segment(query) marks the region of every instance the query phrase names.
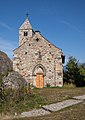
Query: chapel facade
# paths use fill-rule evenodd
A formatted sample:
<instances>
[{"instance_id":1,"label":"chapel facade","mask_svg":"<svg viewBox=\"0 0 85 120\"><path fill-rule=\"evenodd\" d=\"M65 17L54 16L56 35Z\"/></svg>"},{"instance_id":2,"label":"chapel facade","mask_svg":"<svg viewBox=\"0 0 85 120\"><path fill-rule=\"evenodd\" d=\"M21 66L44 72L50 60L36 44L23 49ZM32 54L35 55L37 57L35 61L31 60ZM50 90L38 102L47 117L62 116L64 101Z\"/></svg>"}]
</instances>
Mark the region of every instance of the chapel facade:
<instances>
[{"instance_id":1,"label":"chapel facade","mask_svg":"<svg viewBox=\"0 0 85 120\"><path fill-rule=\"evenodd\" d=\"M14 50L13 68L13 70L17 72L29 83L33 86L37 88L42 88L48 86L46 85L53 86L63 86L63 63L64 58L63 54L62 49L59 48L54 45L49 41L42 36L39 31L34 31L27 17L26 19L19 29L19 47Z\"/></svg>"}]
</instances>

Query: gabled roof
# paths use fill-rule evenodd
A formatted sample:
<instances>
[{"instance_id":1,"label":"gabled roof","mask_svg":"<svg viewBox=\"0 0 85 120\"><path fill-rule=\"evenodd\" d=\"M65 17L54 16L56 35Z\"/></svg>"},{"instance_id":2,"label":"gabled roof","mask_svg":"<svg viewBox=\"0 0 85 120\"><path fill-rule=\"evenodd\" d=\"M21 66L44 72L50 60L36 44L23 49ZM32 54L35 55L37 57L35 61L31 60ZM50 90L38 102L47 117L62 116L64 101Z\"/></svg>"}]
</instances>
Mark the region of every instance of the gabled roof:
<instances>
[{"instance_id":1,"label":"gabled roof","mask_svg":"<svg viewBox=\"0 0 85 120\"><path fill-rule=\"evenodd\" d=\"M29 30L29 29L33 30L31 25L27 17L26 19L19 29L21 30L25 29L23 30ZM51 44L56 48L60 49L61 51L63 50L57 47L49 41L43 36L42 36L39 31L35 31L32 37L34 36L36 32L39 32L40 35L47 41ZM22 45L17 48L12 51L14 51L19 48L25 43L28 41L25 41Z\"/></svg>"},{"instance_id":2,"label":"gabled roof","mask_svg":"<svg viewBox=\"0 0 85 120\"><path fill-rule=\"evenodd\" d=\"M62 52L62 49L58 47L45 38L44 36L40 34L43 38L56 48L61 50Z\"/></svg>"},{"instance_id":3,"label":"gabled roof","mask_svg":"<svg viewBox=\"0 0 85 120\"><path fill-rule=\"evenodd\" d=\"M41 35L39 31L40 36L41 36L48 42L53 46L58 49L62 51L62 49L58 47L53 44L42 35ZM22 45L23 45L27 42L29 41L25 41L23 44L17 48L12 51L14 51L21 47L22 47ZM35 35L34 33L33 37Z\"/></svg>"},{"instance_id":4,"label":"gabled roof","mask_svg":"<svg viewBox=\"0 0 85 120\"><path fill-rule=\"evenodd\" d=\"M19 29L32 29L32 27L27 17L26 19Z\"/></svg>"}]
</instances>

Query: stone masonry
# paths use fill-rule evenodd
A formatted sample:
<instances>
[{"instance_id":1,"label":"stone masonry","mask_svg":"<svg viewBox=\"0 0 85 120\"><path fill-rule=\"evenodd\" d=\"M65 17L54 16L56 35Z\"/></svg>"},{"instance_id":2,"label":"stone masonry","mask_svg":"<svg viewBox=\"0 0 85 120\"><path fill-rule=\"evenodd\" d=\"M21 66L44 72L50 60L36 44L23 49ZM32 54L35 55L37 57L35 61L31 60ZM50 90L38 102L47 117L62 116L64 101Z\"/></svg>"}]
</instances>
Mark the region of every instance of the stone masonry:
<instances>
[{"instance_id":1,"label":"stone masonry","mask_svg":"<svg viewBox=\"0 0 85 120\"><path fill-rule=\"evenodd\" d=\"M39 31L33 31L32 27L27 17L26 19L22 25L21 26L19 30L19 47L14 50L14 54L13 67L14 71L16 71L29 83L33 86L40 88L46 87L47 85L54 86L63 86L63 78L62 55L63 55L62 50L51 43L42 36Z\"/></svg>"}]
</instances>

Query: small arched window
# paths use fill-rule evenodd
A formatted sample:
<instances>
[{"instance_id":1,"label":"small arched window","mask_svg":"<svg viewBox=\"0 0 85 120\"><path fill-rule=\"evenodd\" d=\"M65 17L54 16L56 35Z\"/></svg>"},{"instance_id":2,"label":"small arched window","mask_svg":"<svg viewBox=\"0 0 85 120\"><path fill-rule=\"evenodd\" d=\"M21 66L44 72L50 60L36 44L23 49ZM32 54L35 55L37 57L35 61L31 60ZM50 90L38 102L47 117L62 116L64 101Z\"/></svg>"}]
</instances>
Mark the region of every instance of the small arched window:
<instances>
[{"instance_id":1,"label":"small arched window","mask_svg":"<svg viewBox=\"0 0 85 120\"><path fill-rule=\"evenodd\" d=\"M24 32L24 36L27 36L28 34L28 32Z\"/></svg>"}]
</instances>

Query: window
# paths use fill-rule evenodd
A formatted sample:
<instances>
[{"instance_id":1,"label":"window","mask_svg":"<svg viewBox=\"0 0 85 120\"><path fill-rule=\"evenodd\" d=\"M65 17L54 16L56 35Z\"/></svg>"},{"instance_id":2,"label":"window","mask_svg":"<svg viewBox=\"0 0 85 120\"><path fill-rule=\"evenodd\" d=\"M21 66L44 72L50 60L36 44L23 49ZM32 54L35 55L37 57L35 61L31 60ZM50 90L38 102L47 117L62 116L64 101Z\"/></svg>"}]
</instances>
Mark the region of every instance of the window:
<instances>
[{"instance_id":1,"label":"window","mask_svg":"<svg viewBox=\"0 0 85 120\"><path fill-rule=\"evenodd\" d=\"M38 56L37 55L38 59L37 57L38 60L42 60L42 56L40 50L37 54Z\"/></svg>"},{"instance_id":2,"label":"window","mask_svg":"<svg viewBox=\"0 0 85 120\"><path fill-rule=\"evenodd\" d=\"M65 62L65 55L62 54L61 56L62 60L63 65Z\"/></svg>"},{"instance_id":3,"label":"window","mask_svg":"<svg viewBox=\"0 0 85 120\"><path fill-rule=\"evenodd\" d=\"M39 50L39 57L38 55L39 59L42 59L41 52Z\"/></svg>"},{"instance_id":4,"label":"window","mask_svg":"<svg viewBox=\"0 0 85 120\"><path fill-rule=\"evenodd\" d=\"M24 36L27 36L28 34L28 32L24 32Z\"/></svg>"}]
</instances>

